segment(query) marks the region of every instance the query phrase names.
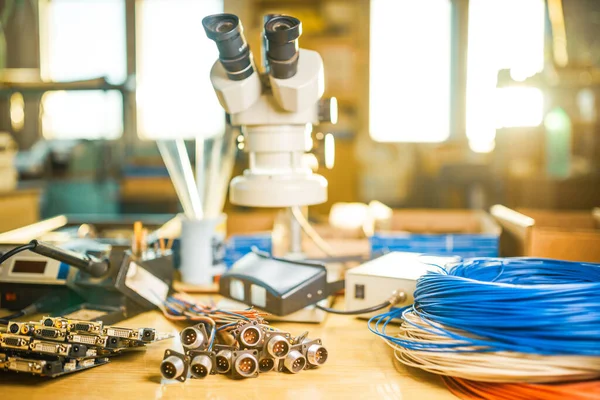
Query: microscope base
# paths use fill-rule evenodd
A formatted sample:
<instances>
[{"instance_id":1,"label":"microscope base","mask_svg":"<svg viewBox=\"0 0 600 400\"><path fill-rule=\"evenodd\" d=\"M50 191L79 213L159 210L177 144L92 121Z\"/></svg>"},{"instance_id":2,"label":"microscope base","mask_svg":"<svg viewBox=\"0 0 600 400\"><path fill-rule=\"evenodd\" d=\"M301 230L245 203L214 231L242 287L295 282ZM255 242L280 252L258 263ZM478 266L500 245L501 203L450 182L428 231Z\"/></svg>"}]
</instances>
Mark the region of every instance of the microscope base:
<instances>
[{"instance_id":1,"label":"microscope base","mask_svg":"<svg viewBox=\"0 0 600 400\"><path fill-rule=\"evenodd\" d=\"M272 207L279 208L295 206L304 206L320 204L327 201L327 183L326 179L319 175L314 174L293 176L295 175L278 176L276 175L257 175L245 174L247 175L235 177L232 181L230 187L230 201L234 204L250 207Z\"/></svg>"}]
</instances>

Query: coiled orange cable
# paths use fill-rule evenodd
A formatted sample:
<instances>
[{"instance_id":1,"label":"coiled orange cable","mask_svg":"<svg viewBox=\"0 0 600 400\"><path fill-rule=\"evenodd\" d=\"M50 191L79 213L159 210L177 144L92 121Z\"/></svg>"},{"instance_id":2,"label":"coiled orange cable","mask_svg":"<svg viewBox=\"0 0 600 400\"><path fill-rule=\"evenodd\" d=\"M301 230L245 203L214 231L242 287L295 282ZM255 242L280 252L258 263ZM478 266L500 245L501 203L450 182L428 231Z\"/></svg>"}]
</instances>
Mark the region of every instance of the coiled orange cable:
<instances>
[{"instance_id":1,"label":"coiled orange cable","mask_svg":"<svg viewBox=\"0 0 600 400\"><path fill-rule=\"evenodd\" d=\"M537 384L515 383L495 383L481 382L443 376L442 379L450 391L459 398L466 400L533 400L537 399L542 400L592 400L600 398L600 381L593 381L559 384Z\"/></svg>"}]
</instances>

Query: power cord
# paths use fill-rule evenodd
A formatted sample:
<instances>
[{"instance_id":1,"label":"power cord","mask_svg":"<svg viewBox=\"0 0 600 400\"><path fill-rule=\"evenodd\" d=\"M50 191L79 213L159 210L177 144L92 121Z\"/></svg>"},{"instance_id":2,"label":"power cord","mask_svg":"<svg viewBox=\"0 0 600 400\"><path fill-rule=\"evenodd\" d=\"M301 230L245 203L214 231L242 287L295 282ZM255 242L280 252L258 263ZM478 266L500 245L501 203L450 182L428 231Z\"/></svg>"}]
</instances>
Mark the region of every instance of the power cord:
<instances>
[{"instance_id":1,"label":"power cord","mask_svg":"<svg viewBox=\"0 0 600 400\"><path fill-rule=\"evenodd\" d=\"M297 206L293 206L291 209L292 214L294 218L298 223L304 232L315 244L315 245L329 257L334 257L335 253L333 249L319 234L311 225L302 212L301 208Z\"/></svg>"},{"instance_id":2,"label":"power cord","mask_svg":"<svg viewBox=\"0 0 600 400\"><path fill-rule=\"evenodd\" d=\"M355 315L366 314L381 310L389 306L397 304L406 301L406 294L403 292L394 292L390 298L384 302L367 308L355 310L339 310L322 306L318 304L314 306L319 309L328 313L336 314L341 315Z\"/></svg>"},{"instance_id":3,"label":"power cord","mask_svg":"<svg viewBox=\"0 0 600 400\"><path fill-rule=\"evenodd\" d=\"M0 265L3 263L9 258L21 252L28 250L32 250L36 247L35 243L30 242L24 245L19 246L4 253L0 257Z\"/></svg>"},{"instance_id":4,"label":"power cord","mask_svg":"<svg viewBox=\"0 0 600 400\"><path fill-rule=\"evenodd\" d=\"M27 307L19 311L4 317L0 318L0 325L7 325L12 320L41 312L44 312L52 310L63 301L63 297L56 295L49 295L41 298Z\"/></svg>"},{"instance_id":5,"label":"power cord","mask_svg":"<svg viewBox=\"0 0 600 400\"><path fill-rule=\"evenodd\" d=\"M19 246L3 254L0 258L0 265L9 258L23 251L30 250L36 253L58 261L63 262L84 272L96 278L104 277L109 271L110 266L108 258L100 259L90 255L77 253L72 251L60 248L45 242L39 241L34 239L27 244Z\"/></svg>"}]
</instances>

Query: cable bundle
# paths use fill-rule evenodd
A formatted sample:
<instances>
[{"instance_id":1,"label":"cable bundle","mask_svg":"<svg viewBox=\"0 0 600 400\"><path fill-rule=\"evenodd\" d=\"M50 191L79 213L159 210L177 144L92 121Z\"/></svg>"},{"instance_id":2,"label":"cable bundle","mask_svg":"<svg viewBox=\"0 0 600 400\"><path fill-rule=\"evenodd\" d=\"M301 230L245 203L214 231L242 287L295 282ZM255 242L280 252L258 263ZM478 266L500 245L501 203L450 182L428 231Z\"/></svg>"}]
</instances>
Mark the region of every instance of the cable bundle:
<instances>
[{"instance_id":1,"label":"cable bundle","mask_svg":"<svg viewBox=\"0 0 600 400\"><path fill-rule=\"evenodd\" d=\"M413 306L376 316L369 321L369 329L384 339L395 351L396 358L403 363L443 375L476 381L495 382L556 382L592 379L600 376L600 265L543 259L525 258L502 259L490 258L477 258L467 260L446 268L440 266L438 271L429 273L418 279ZM395 319L403 320L395 337L387 333L388 325Z\"/></svg>"},{"instance_id":2,"label":"cable bundle","mask_svg":"<svg viewBox=\"0 0 600 400\"><path fill-rule=\"evenodd\" d=\"M492 384L484 382L470 381L457 378L443 377L443 381L452 393L464 399L480 399L482 398L492 400L529 400L533 399L552 400L594 400L600 398L600 381L548 385L532 384L516 384L512 383L498 384Z\"/></svg>"},{"instance_id":3,"label":"cable bundle","mask_svg":"<svg viewBox=\"0 0 600 400\"><path fill-rule=\"evenodd\" d=\"M269 314L252 308L232 311L218 309L213 305L209 305L198 303L193 297L181 292L176 292L161 304L160 308L166 318L175 321L203 321L207 317L211 318L217 325L220 325L219 329L231 329L235 324L241 320L251 321L250 320L260 319Z\"/></svg>"}]
</instances>

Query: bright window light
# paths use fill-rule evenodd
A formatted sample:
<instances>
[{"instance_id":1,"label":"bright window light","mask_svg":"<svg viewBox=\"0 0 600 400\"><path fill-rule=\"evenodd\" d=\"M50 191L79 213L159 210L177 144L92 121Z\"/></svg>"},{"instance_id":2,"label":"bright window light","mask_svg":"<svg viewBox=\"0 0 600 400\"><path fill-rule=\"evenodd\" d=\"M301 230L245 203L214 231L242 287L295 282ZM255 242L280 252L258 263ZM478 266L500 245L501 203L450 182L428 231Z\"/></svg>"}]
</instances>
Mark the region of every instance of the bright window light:
<instances>
[{"instance_id":1,"label":"bright window light","mask_svg":"<svg viewBox=\"0 0 600 400\"><path fill-rule=\"evenodd\" d=\"M114 91L84 91L68 92L64 91L46 92L42 98L42 118L43 134L46 139L117 139L123 134L122 110L123 106L121 93Z\"/></svg>"},{"instance_id":2,"label":"bright window light","mask_svg":"<svg viewBox=\"0 0 600 400\"><path fill-rule=\"evenodd\" d=\"M105 77L111 82L117 84L123 83L126 77L125 20L125 9L124 0L40 0L40 46L42 79L53 81L69 81ZM55 139L114 139L122 136L122 98L118 92L85 91L83 92L72 91L68 92L48 92L43 96L42 130L44 137Z\"/></svg>"},{"instance_id":3,"label":"bright window light","mask_svg":"<svg viewBox=\"0 0 600 400\"><path fill-rule=\"evenodd\" d=\"M370 65L370 135L373 140L380 142L443 142L449 137L450 115L450 48L451 0L371 0Z\"/></svg>"},{"instance_id":4,"label":"bright window light","mask_svg":"<svg viewBox=\"0 0 600 400\"><path fill-rule=\"evenodd\" d=\"M500 69L510 69L511 76L514 80L521 81L541 71L544 63L544 0L471 0L469 6L468 62L467 69L467 136L470 143L476 143L472 150L493 148L497 127L538 126L543 120L543 95L539 89L515 87L509 88L497 88L497 76Z\"/></svg>"},{"instance_id":5,"label":"bright window light","mask_svg":"<svg viewBox=\"0 0 600 400\"><path fill-rule=\"evenodd\" d=\"M11 126L14 132L18 132L23 129L25 120L25 106L24 99L23 95L19 92L15 92L10 95L9 101L9 106L10 112Z\"/></svg>"},{"instance_id":6,"label":"bright window light","mask_svg":"<svg viewBox=\"0 0 600 400\"><path fill-rule=\"evenodd\" d=\"M490 141L486 139L479 141L481 140L475 139L470 139L469 142L469 146L472 151L478 153L489 153L493 151L495 147L495 142L494 140Z\"/></svg>"},{"instance_id":7,"label":"bright window light","mask_svg":"<svg viewBox=\"0 0 600 400\"><path fill-rule=\"evenodd\" d=\"M41 50L47 58L43 64L42 73L44 78L55 81L68 81L95 78L104 76L113 83L118 84L123 82L126 77L125 18L125 0L42 0L45 15L40 16L45 19L41 24L47 28L47 37L42 39L46 47Z\"/></svg>"},{"instance_id":8,"label":"bright window light","mask_svg":"<svg viewBox=\"0 0 600 400\"><path fill-rule=\"evenodd\" d=\"M532 127L540 125L543 119L543 95L541 89L530 87L508 87L504 88L497 88L495 95L496 102L495 106L497 126L498 128L521 127Z\"/></svg>"},{"instance_id":9,"label":"bright window light","mask_svg":"<svg viewBox=\"0 0 600 400\"><path fill-rule=\"evenodd\" d=\"M225 128L225 115L212 88L209 76L210 70L218 55L215 43L207 38L201 23L202 18L207 15L223 12L223 0L146 0L137 2L138 51L137 58L137 90L138 132L141 138L150 139L210 137L223 133Z\"/></svg>"}]
</instances>

